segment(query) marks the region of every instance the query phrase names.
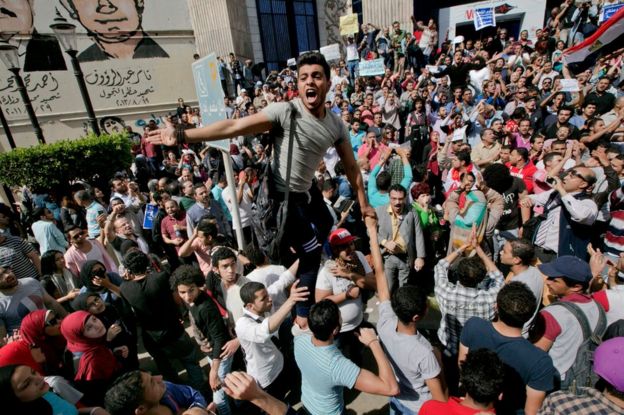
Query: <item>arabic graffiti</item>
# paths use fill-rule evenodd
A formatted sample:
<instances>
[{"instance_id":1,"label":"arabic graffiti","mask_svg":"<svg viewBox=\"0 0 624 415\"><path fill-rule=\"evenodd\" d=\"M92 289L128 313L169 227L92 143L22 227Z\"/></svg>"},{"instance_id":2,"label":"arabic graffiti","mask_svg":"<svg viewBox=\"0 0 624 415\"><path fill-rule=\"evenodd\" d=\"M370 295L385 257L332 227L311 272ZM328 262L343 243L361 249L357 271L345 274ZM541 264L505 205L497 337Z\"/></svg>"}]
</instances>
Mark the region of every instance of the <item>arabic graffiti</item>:
<instances>
[{"instance_id":1,"label":"arabic graffiti","mask_svg":"<svg viewBox=\"0 0 624 415\"><path fill-rule=\"evenodd\" d=\"M24 84L32 101L33 107L36 113L50 113L54 111L53 102L61 99L61 94L59 90L59 82L51 71L46 73L27 73L23 78ZM5 79L0 79L0 104L8 117L26 115L26 110L19 94L17 84L14 77L11 76Z\"/></svg>"},{"instance_id":2,"label":"arabic graffiti","mask_svg":"<svg viewBox=\"0 0 624 415\"><path fill-rule=\"evenodd\" d=\"M98 96L108 104L113 104L118 107L141 105L150 104L150 96L157 90L152 80L152 76L149 69L118 69L108 68L104 70L95 69L85 75L85 82L95 88L98 92Z\"/></svg>"}]
</instances>

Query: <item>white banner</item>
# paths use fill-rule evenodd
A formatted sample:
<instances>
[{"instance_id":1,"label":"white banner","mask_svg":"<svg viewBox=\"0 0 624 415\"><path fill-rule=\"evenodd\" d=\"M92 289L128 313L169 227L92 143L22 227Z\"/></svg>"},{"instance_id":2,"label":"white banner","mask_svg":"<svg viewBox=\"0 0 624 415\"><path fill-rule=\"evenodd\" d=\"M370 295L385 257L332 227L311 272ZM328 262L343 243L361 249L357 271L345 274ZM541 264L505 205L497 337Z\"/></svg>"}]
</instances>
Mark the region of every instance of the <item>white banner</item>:
<instances>
[{"instance_id":1,"label":"white banner","mask_svg":"<svg viewBox=\"0 0 624 415\"><path fill-rule=\"evenodd\" d=\"M489 7L487 8L478 8L474 9L474 26L477 31L489 26L496 27L496 21L495 16L494 7Z\"/></svg>"}]
</instances>

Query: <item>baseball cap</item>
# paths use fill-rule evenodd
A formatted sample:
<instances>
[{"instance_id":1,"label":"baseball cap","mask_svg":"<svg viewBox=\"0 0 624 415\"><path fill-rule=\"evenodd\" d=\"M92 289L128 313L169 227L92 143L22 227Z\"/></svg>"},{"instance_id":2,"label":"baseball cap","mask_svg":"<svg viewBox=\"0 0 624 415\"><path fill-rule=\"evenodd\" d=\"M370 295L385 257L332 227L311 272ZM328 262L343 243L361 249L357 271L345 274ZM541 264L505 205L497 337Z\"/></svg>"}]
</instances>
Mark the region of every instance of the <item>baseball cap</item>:
<instances>
[{"instance_id":1,"label":"baseball cap","mask_svg":"<svg viewBox=\"0 0 624 415\"><path fill-rule=\"evenodd\" d=\"M615 337L602 343L595 351L594 356L594 372L620 392L624 392L624 337Z\"/></svg>"},{"instance_id":2,"label":"baseball cap","mask_svg":"<svg viewBox=\"0 0 624 415\"><path fill-rule=\"evenodd\" d=\"M591 269L588 263L574 256L568 255L563 255L548 263L538 265L538 269L549 278L553 278L566 277L572 280L582 283L589 282L592 277Z\"/></svg>"},{"instance_id":3,"label":"baseball cap","mask_svg":"<svg viewBox=\"0 0 624 415\"><path fill-rule=\"evenodd\" d=\"M330 233L329 239L329 244L333 246L345 245L349 244L354 241L357 237L352 236L348 230L344 228L339 228Z\"/></svg>"}]
</instances>

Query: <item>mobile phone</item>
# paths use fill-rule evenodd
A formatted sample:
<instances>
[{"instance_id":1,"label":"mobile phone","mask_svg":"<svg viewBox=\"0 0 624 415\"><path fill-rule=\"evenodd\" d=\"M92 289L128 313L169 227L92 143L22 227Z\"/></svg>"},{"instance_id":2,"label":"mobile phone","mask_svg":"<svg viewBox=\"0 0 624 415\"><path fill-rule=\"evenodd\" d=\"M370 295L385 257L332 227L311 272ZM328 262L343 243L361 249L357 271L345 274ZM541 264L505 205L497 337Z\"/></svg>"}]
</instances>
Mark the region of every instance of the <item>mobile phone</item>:
<instances>
[{"instance_id":1,"label":"mobile phone","mask_svg":"<svg viewBox=\"0 0 624 415\"><path fill-rule=\"evenodd\" d=\"M545 182L552 187L556 185L556 179L552 177L547 177L549 178L546 178Z\"/></svg>"}]
</instances>

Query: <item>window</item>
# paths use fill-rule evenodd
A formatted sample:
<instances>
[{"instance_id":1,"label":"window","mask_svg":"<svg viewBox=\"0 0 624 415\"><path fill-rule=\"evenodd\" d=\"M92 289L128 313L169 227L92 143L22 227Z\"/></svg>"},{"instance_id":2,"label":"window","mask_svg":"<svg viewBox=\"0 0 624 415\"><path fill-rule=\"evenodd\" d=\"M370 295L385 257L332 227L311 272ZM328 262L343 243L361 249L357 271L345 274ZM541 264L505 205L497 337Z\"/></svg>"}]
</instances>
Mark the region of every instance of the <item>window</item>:
<instances>
[{"instance_id":1,"label":"window","mask_svg":"<svg viewBox=\"0 0 624 415\"><path fill-rule=\"evenodd\" d=\"M300 52L319 49L318 32L316 16L316 9L314 0L257 0L257 7L261 38L265 62L269 71L286 65L288 59L298 56Z\"/></svg>"}]
</instances>

